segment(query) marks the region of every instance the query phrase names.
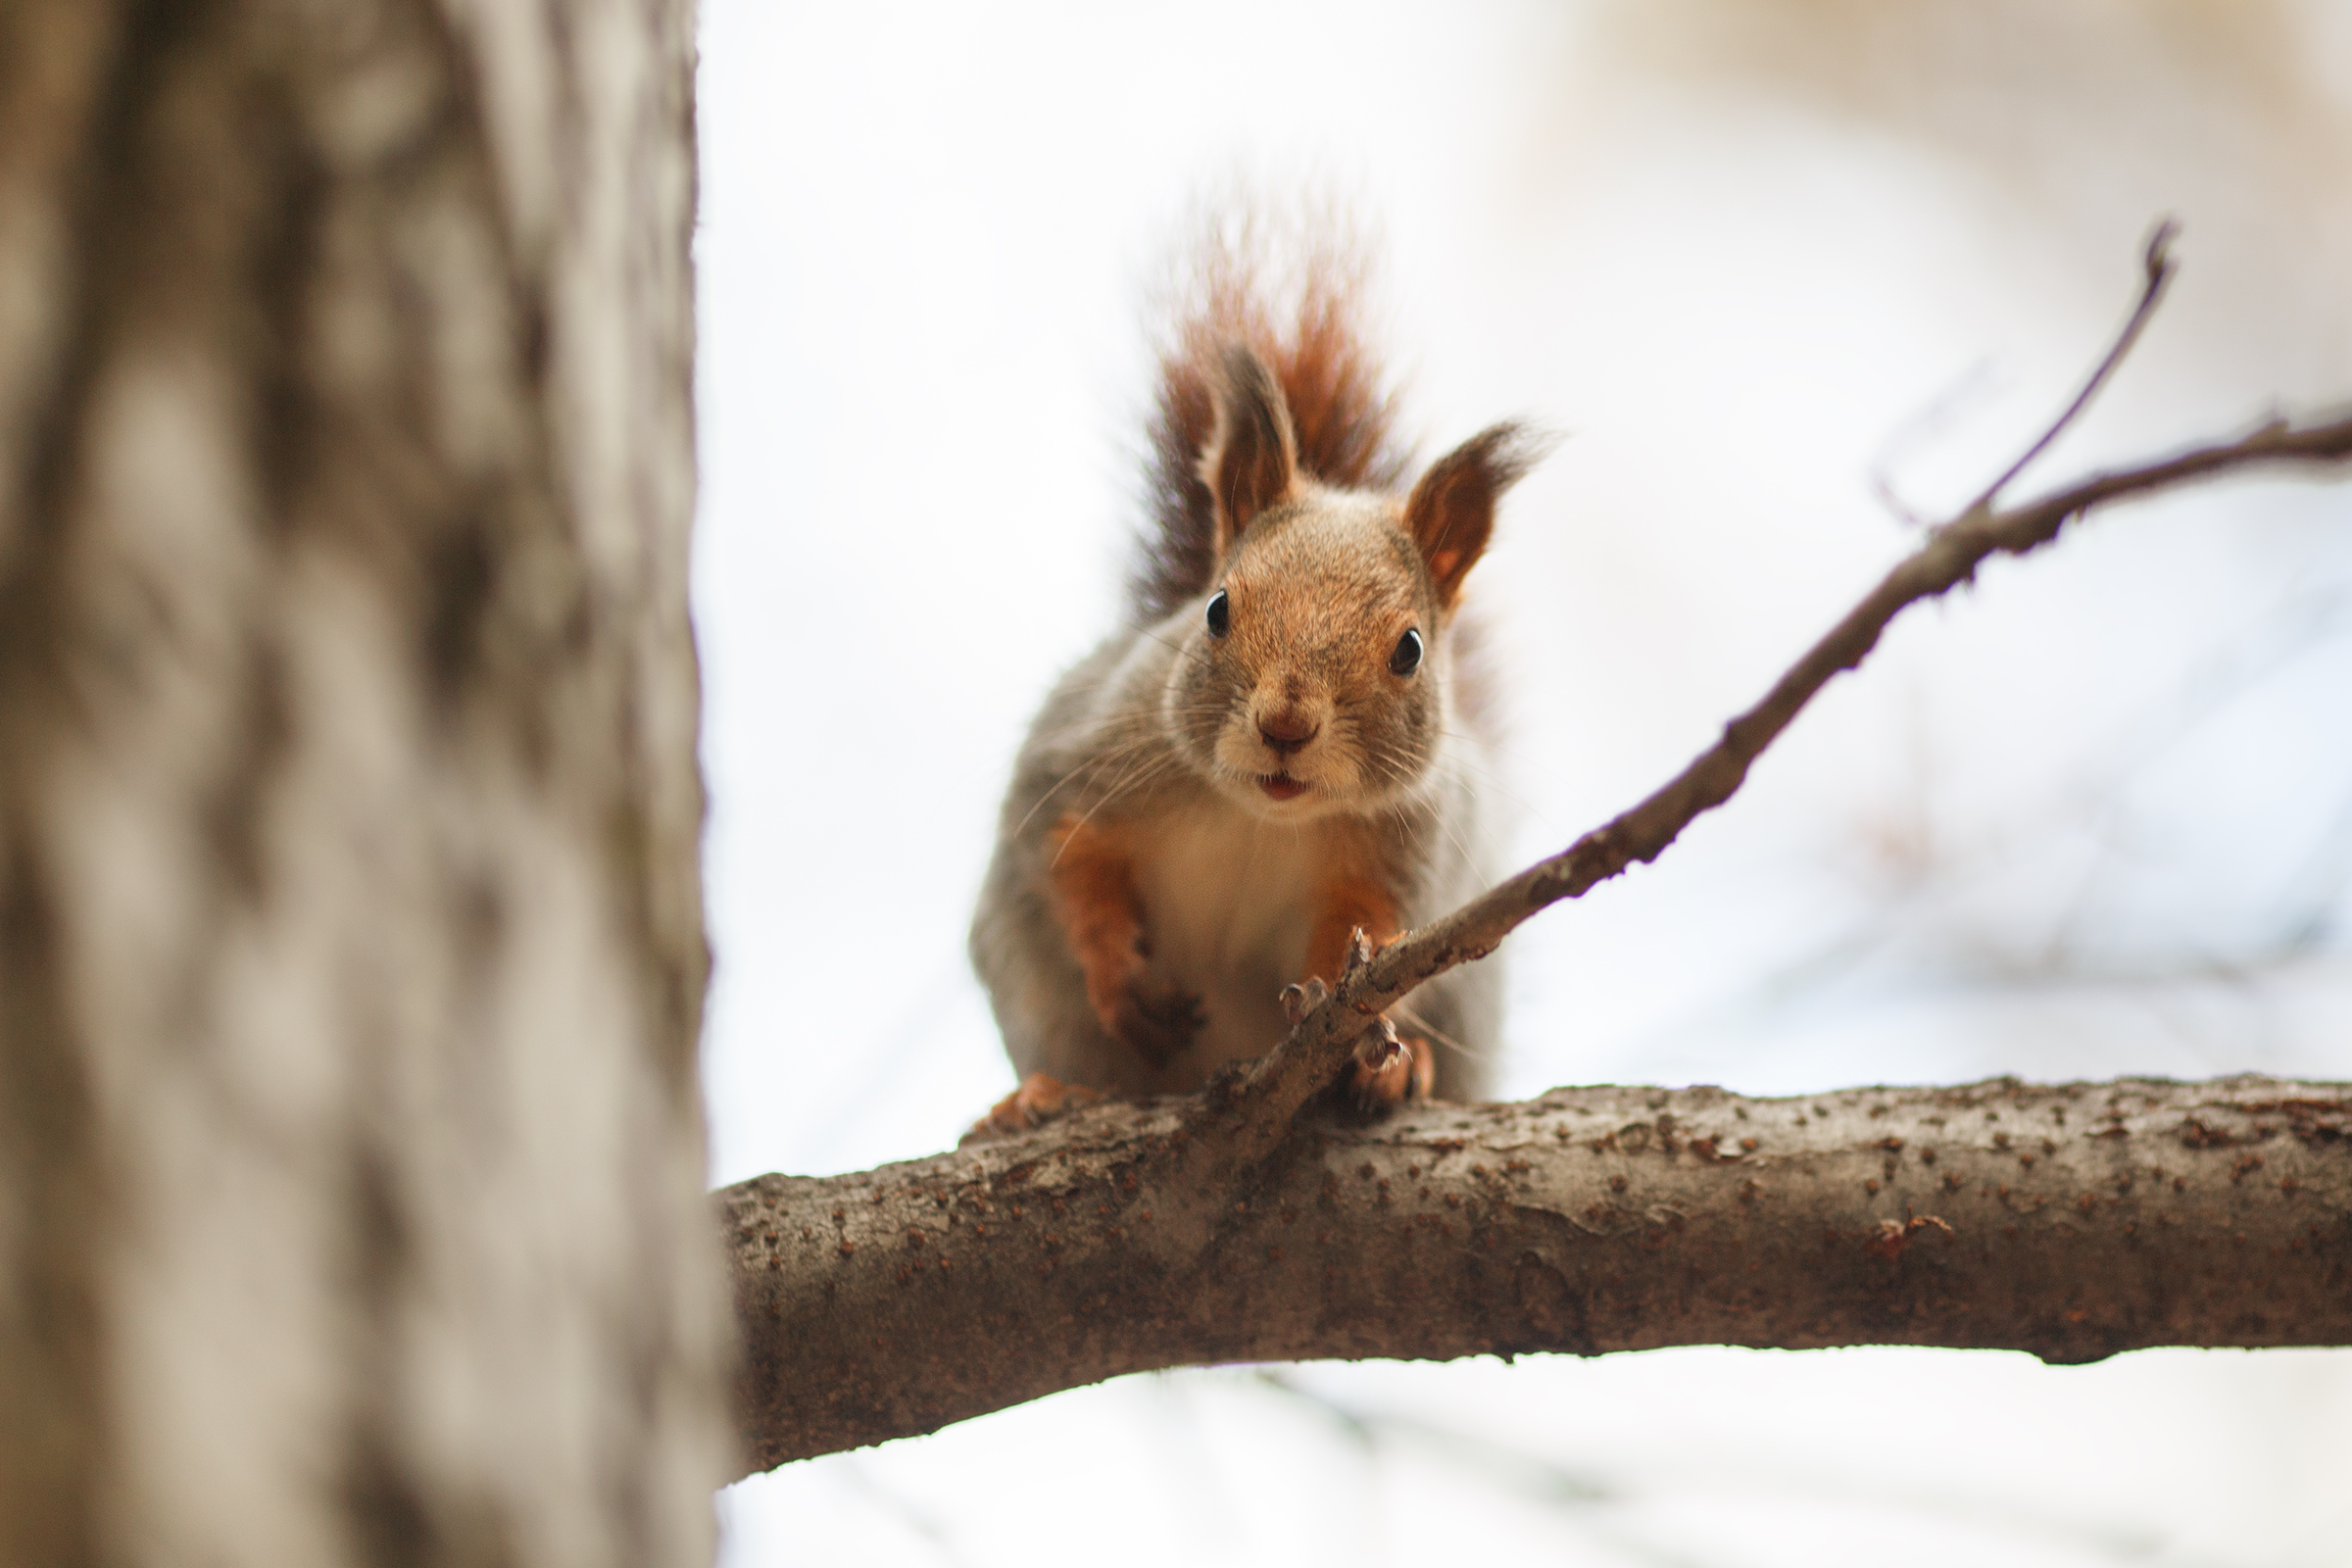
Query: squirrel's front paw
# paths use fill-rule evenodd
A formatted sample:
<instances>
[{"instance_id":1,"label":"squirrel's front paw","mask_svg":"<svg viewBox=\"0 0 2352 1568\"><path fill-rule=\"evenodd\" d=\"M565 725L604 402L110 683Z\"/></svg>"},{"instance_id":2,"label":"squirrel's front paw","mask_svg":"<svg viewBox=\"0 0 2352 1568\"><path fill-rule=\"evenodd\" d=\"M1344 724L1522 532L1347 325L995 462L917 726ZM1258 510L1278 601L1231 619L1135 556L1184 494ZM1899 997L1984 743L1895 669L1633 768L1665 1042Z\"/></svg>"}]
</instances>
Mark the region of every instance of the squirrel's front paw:
<instances>
[{"instance_id":1,"label":"squirrel's front paw","mask_svg":"<svg viewBox=\"0 0 2352 1568\"><path fill-rule=\"evenodd\" d=\"M1389 1054L1387 1061L1371 1066L1360 1060L1353 1064L1347 1094L1351 1104L1367 1113L1383 1112L1408 1099L1427 1100L1434 1086L1434 1054L1427 1041L1417 1036L1398 1035L1398 1050Z\"/></svg>"},{"instance_id":2,"label":"squirrel's front paw","mask_svg":"<svg viewBox=\"0 0 2352 1568\"><path fill-rule=\"evenodd\" d=\"M1111 1034L1154 1066L1163 1066L1188 1048L1206 1024L1199 996L1176 988L1148 986L1139 976L1123 988L1108 1023Z\"/></svg>"}]
</instances>

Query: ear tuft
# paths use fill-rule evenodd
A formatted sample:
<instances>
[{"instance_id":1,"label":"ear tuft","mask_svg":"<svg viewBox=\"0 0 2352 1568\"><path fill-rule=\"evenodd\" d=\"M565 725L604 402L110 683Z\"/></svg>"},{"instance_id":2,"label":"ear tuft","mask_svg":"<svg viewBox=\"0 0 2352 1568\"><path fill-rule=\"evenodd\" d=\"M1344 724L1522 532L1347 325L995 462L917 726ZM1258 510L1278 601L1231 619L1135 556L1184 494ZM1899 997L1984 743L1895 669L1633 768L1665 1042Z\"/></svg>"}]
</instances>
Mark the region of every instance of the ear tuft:
<instances>
[{"instance_id":1,"label":"ear tuft","mask_svg":"<svg viewBox=\"0 0 2352 1568\"><path fill-rule=\"evenodd\" d=\"M1451 609L1465 576L1488 545L1496 501L1549 451L1556 438L1513 421L1491 426L1434 463L1415 485L1405 505L1405 526L1420 551L1443 608Z\"/></svg>"},{"instance_id":2,"label":"ear tuft","mask_svg":"<svg viewBox=\"0 0 2352 1568\"><path fill-rule=\"evenodd\" d=\"M1254 350L1238 340L1225 348L1213 391L1216 429L1201 459L1200 472L1214 502L1218 557L1224 558L1254 517L1290 493L1297 466L1296 435L1287 403L1277 378Z\"/></svg>"}]
</instances>

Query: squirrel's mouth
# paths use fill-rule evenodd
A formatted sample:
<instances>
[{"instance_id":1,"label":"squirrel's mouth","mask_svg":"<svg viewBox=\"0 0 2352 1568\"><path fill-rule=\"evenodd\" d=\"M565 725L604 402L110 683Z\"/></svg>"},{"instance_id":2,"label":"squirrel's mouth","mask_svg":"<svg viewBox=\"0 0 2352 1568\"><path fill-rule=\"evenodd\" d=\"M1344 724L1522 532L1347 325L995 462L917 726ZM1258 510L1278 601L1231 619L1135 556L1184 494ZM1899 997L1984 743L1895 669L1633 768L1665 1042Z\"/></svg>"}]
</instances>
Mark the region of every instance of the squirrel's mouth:
<instances>
[{"instance_id":1,"label":"squirrel's mouth","mask_svg":"<svg viewBox=\"0 0 2352 1568\"><path fill-rule=\"evenodd\" d=\"M1278 802L1287 802L1306 793L1313 787L1307 782L1293 778L1285 773L1257 776L1256 782L1261 791L1270 798Z\"/></svg>"}]
</instances>

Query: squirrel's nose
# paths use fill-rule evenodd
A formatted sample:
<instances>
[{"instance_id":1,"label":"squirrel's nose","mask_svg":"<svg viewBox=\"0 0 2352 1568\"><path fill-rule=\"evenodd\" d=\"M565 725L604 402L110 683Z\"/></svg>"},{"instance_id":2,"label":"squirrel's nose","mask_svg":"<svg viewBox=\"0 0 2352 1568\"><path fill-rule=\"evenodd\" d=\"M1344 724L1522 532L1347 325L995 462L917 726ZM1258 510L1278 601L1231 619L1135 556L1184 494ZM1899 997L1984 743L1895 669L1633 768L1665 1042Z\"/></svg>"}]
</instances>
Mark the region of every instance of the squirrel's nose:
<instances>
[{"instance_id":1,"label":"squirrel's nose","mask_svg":"<svg viewBox=\"0 0 2352 1568\"><path fill-rule=\"evenodd\" d=\"M1275 753L1286 758L1303 749L1319 731L1319 723L1305 713L1293 710L1259 716L1257 726L1262 740Z\"/></svg>"}]
</instances>

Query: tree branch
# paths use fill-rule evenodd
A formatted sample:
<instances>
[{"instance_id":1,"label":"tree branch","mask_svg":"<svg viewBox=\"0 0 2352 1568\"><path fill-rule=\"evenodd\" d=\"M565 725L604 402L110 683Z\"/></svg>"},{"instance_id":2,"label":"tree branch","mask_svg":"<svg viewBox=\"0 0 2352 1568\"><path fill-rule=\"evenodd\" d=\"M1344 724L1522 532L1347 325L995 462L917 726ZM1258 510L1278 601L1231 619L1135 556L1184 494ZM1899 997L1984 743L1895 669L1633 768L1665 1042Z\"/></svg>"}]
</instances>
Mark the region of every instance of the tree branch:
<instances>
[{"instance_id":1,"label":"tree branch","mask_svg":"<svg viewBox=\"0 0 2352 1568\"><path fill-rule=\"evenodd\" d=\"M2178 267L2170 257L2170 244L2180 231L2177 221L2168 218L2157 223L2143 250L2143 282L2140 295L2117 336L2071 402L2033 444L1970 504L1969 513L1988 507L2082 416L2133 347L2155 312Z\"/></svg>"},{"instance_id":2,"label":"tree branch","mask_svg":"<svg viewBox=\"0 0 2352 1568\"><path fill-rule=\"evenodd\" d=\"M1996 553L2021 556L2053 540L2067 521L2106 503L2258 465L2323 467L2352 460L2352 413L2303 424L2275 417L2238 438L2090 477L2036 501L2003 509L1999 496L2079 416L2135 343L2173 274L2170 221L2157 226L2143 256L2143 288L2126 323L2079 394L2044 433L1959 516L1933 530L1923 547L1899 563L1749 710L1727 724L1720 739L1658 791L1606 824L1426 927L1405 934L1360 966L1351 965L1331 996L1305 1011L1289 1038L1254 1069L1242 1098L1263 1103L1266 1114L1250 1116L1251 1149L1260 1154L1298 1106L1336 1077L1369 1018L1443 971L1493 951L1512 929L1549 905L1578 897L1635 863L1653 860L1699 815L1727 801L1740 786L1750 765L1835 675L1859 665L1899 612L1973 579L1978 565Z\"/></svg>"},{"instance_id":3,"label":"tree branch","mask_svg":"<svg viewBox=\"0 0 2352 1568\"><path fill-rule=\"evenodd\" d=\"M1762 701L1725 725L1722 736L1671 781L1637 806L1436 922L1408 933L1344 977L1332 998L1308 1013L1283 1046L1256 1068L1250 1087L1277 1105L1295 1105L1335 1076L1366 1015L1377 1012L1438 973L1492 952L1512 929L1549 905L1580 896L1633 864L1654 860L1693 819L1731 798L1751 764L1833 676L1860 665L1898 612L1973 579L1978 566L1993 553L2023 555L2054 539L2066 521L2109 502L2257 465L2337 466L2352 458L2352 415L2307 424L2277 418L2232 441L2200 447L2141 466L2096 474L2040 500L2003 511L1981 506L1937 529L1921 549L1901 562L1774 685Z\"/></svg>"},{"instance_id":4,"label":"tree branch","mask_svg":"<svg viewBox=\"0 0 2352 1568\"><path fill-rule=\"evenodd\" d=\"M1169 1235L1167 1179L1189 1139L1190 1102L1101 1105L1020 1140L828 1179L762 1176L720 1193L748 1349L740 1387L750 1459L759 1467L919 1432L1052 1392L1137 1370L1218 1361L1563 1351L1584 1354L1699 1343L1796 1348L1881 1344L2018 1348L2066 1363L2149 1346L2337 1345L2352 1339L2352 1087L2242 1078L2213 1083L1865 1089L1788 1100L1750 1100L1711 1089L1574 1088L1515 1105L1416 1105L1372 1128L1346 1126L1318 1107L1198 1250Z\"/></svg>"},{"instance_id":5,"label":"tree branch","mask_svg":"<svg viewBox=\"0 0 2352 1568\"><path fill-rule=\"evenodd\" d=\"M2086 406L2144 327L2170 274L2169 224L2150 238L2139 304L2086 385L2042 437L1964 513L1929 535L1678 777L1599 829L1375 955L1357 943L1336 987L1293 993L1293 1032L1269 1054L1182 1101L1100 1107L1020 1141L828 1180L767 1176L723 1191L745 1344L737 1399L748 1451L760 1466L903 1435L1125 1371L1221 1359L1619 1349L1675 1344L2001 1346L2076 1360L2146 1344L2335 1344L2352 1328L2352 1102L2344 1089L2240 1080L2222 1085L1854 1091L1803 1102L1746 1102L1714 1090L1564 1090L1523 1105L1414 1107L1376 1129L1348 1129L1315 1106L1382 1010L1432 976L1488 953L1531 914L1660 855L1695 817L1732 797L1754 761L1836 674L1858 665L1901 610L1970 580L1987 556L2033 551L2092 507L2257 465L2321 466L2352 460L2352 414L2306 424L2277 418L2236 439L2088 478L2036 501L2003 509L1999 495Z\"/></svg>"}]
</instances>

